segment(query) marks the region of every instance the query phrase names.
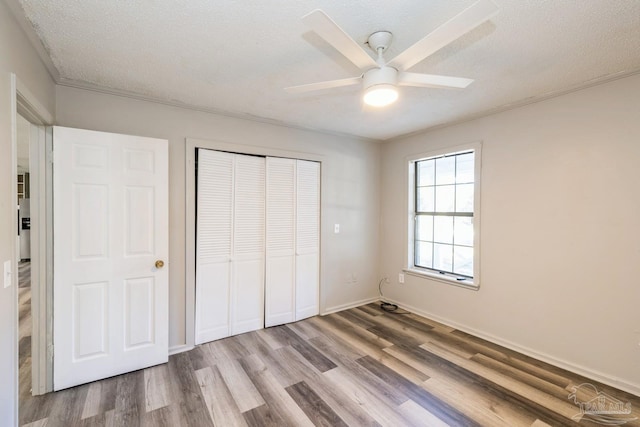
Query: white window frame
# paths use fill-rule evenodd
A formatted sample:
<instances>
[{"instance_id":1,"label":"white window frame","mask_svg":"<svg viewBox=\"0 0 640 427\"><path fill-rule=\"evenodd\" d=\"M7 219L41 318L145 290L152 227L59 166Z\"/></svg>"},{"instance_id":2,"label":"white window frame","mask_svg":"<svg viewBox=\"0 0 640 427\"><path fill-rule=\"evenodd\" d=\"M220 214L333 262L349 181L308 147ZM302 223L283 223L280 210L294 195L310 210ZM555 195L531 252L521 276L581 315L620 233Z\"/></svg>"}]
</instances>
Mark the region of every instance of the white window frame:
<instances>
[{"instance_id":1,"label":"white window frame","mask_svg":"<svg viewBox=\"0 0 640 427\"><path fill-rule=\"evenodd\" d=\"M466 144L438 149L428 152L411 155L405 158L405 174L406 178L405 185L406 203L405 228L405 264L403 270L406 274L429 279L473 290L478 290L480 286L480 228L481 160L482 142L474 142ZM474 265L473 278L458 280L460 276L452 274L444 274L431 270L415 266L414 262L415 210L415 163L421 160L464 152L474 150L474 213L473 217L474 225Z\"/></svg>"}]
</instances>

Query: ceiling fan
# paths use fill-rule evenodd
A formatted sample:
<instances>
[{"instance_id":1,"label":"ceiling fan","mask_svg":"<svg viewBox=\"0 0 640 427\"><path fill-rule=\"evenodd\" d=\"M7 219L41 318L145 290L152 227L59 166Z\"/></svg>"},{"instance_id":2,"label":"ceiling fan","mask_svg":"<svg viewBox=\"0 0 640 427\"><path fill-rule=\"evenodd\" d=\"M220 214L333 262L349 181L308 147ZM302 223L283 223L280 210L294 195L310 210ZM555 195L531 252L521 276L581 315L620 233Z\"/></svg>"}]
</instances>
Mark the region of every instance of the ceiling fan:
<instances>
[{"instance_id":1,"label":"ceiling fan","mask_svg":"<svg viewBox=\"0 0 640 427\"><path fill-rule=\"evenodd\" d=\"M284 90L290 93L300 93L334 88L362 83L364 91L363 101L369 105L379 107L388 105L396 101L398 97L397 86L406 86L440 88L465 88L474 81L466 78L415 73L406 71L424 59L496 15L499 8L490 0L479 0L446 22L388 62L382 57L392 41L392 34L387 31L373 32L368 39L368 45L377 55L377 59L372 58L365 50L320 9L314 10L301 19L316 33L364 72L360 76L289 87Z\"/></svg>"}]
</instances>

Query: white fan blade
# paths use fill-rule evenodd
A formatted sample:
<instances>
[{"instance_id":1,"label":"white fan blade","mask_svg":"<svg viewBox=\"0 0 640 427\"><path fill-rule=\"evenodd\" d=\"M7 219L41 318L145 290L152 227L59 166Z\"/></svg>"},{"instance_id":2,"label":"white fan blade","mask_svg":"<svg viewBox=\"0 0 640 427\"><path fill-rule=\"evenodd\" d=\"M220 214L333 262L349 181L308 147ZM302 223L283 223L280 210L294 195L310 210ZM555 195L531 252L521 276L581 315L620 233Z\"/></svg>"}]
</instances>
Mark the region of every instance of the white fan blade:
<instances>
[{"instance_id":1,"label":"white fan blade","mask_svg":"<svg viewBox=\"0 0 640 427\"><path fill-rule=\"evenodd\" d=\"M496 15L500 9L490 0L480 0L475 3L439 27L391 60L388 65L401 70L405 70L410 68L419 62Z\"/></svg>"},{"instance_id":2,"label":"white fan blade","mask_svg":"<svg viewBox=\"0 0 640 427\"><path fill-rule=\"evenodd\" d=\"M321 82L284 88L289 93L301 93L321 90L334 88L358 84L362 82L362 77L355 77L351 78Z\"/></svg>"},{"instance_id":3,"label":"white fan blade","mask_svg":"<svg viewBox=\"0 0 640 427\"><path fill-rule=\"evenodd\" d=\"M304 23L353 63L359 68L365 70L378 66L374 59L355 41L345 32L328 16L322 10L318 9L306 15L302 19Z\"/></svg>"},{"instance_id":4,"label":"white fan blade","mask_svg":"<svg viewBox=\"0 0 640 427\"><path fill-rule=\"evenodd\" d=\"M473 82L473 79L445 76L425 74L404 72L400 72L398 78L398 84L402 86L427 87L438 88L465 88Z\"/></svg>"}]
</instances>

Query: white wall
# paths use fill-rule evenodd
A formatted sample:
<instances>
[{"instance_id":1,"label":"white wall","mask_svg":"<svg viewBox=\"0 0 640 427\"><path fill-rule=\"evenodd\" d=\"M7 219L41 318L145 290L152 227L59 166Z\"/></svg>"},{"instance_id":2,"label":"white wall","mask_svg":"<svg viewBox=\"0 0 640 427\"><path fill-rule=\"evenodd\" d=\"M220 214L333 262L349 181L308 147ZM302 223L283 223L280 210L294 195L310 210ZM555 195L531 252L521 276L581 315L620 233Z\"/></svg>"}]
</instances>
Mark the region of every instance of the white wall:
<instances>
[{"instance_id":1,"label":"white wall","mask_svg":"<svg viewBox=\"0 0 640 427\"><path fill-rule=\"evenodd\" d=\"M59 86L57 90L57 123L64 126L169 139L170 172L170 347L186 343L185 330L185 138L197 138L323 155L323 172L327 185L322 190L323 204L322 225L340 223L342 233L334 234L331 226L322 229L322 257L321 284L325 309L376 297L376 290L379 219L380 145L374 142L295 129L233 118L85 90ZM355 284L345 284L352 273L359 281Z\"/></svg>"},{"instance_id":2,"label":"white wall","mask_svg":"<svg viewBox=\"0 0 640 427\"><path fill-rule=\"evenodd\" d=\"M521 348L592 375L601 375L621 387L640 392L640 153L640 74L630 77L465 123L385 143L382 150L381 273L394 279L384 293L393 299L454 324ZM483 140L481 203L481 289L474 291L408 275L404 285L397 284L397 274L404 267L403 252L406 236L403 226L405 183L405 156L479 140Z\"/></svg>"},{"instance_id":3,"label":"white wall","mask_svg":"<svg viewBox=\"0 0 640 427\"><path fill-rule=\"evenodd\" d=\"M12 102L12 90L10 74L15 73L18 78L50 113L54 113L54 85L44 66L31 46L4 1L0 1L0 270L4 261L15 259L16 203L12 193L14 183L16 178L13 174L12 161L15 155L12 148L12 112L15 108ZM0 425L9 426L16 424L15 404L17 393L17 288L17 280L13 280L13 286L5 289L0 282Z\"/></svg>"}]
</instances>

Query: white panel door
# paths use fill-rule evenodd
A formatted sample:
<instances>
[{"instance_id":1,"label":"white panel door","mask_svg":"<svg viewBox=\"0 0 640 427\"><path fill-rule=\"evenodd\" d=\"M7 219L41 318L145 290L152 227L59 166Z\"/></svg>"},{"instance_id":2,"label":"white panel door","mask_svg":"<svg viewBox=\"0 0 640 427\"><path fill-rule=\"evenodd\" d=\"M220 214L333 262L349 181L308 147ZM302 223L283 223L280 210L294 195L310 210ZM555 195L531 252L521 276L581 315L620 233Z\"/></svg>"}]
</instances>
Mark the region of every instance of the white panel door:
<instances>
[{"instance_id":1,"label":"white panel door","mask_svg":"<svg viewBox=\"0 0 640 427\"><path fill-rule=\"evenodd\" d=\"M230 317L231 329L230 334L235 335L263 328L264 324L265 219L265 157L235 155L234 180L235 184L232 265Z\"/></svg>"},{"instance_id":2,"label":"white panel door","mask_svg":"<svg viewBox=\"0 0 640 427\"><path fill-rule=\"evenodd\" d=\"M265 158L199 149L198 158L196 277L196 343L198 344L262 328L264 324L265 191Z\"/></svg>"},{"instance_id":3,"label":"white panel door","mask_svg":"<svg viewBox=\"0 0 640 427\"><path fill-rule=\"evenodd\" d=\"M195 326L196 332L195 343L199 344L229 336L229 321L231 266L233 222L234 186L234 155L229 153L199 149L198 154L196 245L196 313Z\"/></svg>"},{"instance_id":4,"label":"white panel door","mask_svg":"<svg viewBox=\"0 0 640 427\"><path fill-rule=\"evenodd\" d=\"M265 327L274 326L295 321L295 282L296 278L295 263L296 182L296 160L290 159L267 157L266 162L266 189L266 270L265 293Z\"/></svg>"},{"instance_id":5,"label":"white panel door","mask_svg":"<svg viewBox=\"0 0 640 427\"><path fill-rule=\"evenodd\" d=\"M319 224L320 214L320 163L311 161L297 160L296 211L296 262L295 317L296 321L319 314L319 244L320 228Z\"/></svg>"},{"instance_id":6,"label":"white panel door","mask_svg":"<svg viewBox=\"0 0 640 427\"><path fill-rule=\"evenodd\" d=\"M58 127L54 127L54 389L58 390L162 363L168 362L168 142L163 140ZM164 261L164 267L156 267L156 260Z\"/></svg>"}]
</instances>

